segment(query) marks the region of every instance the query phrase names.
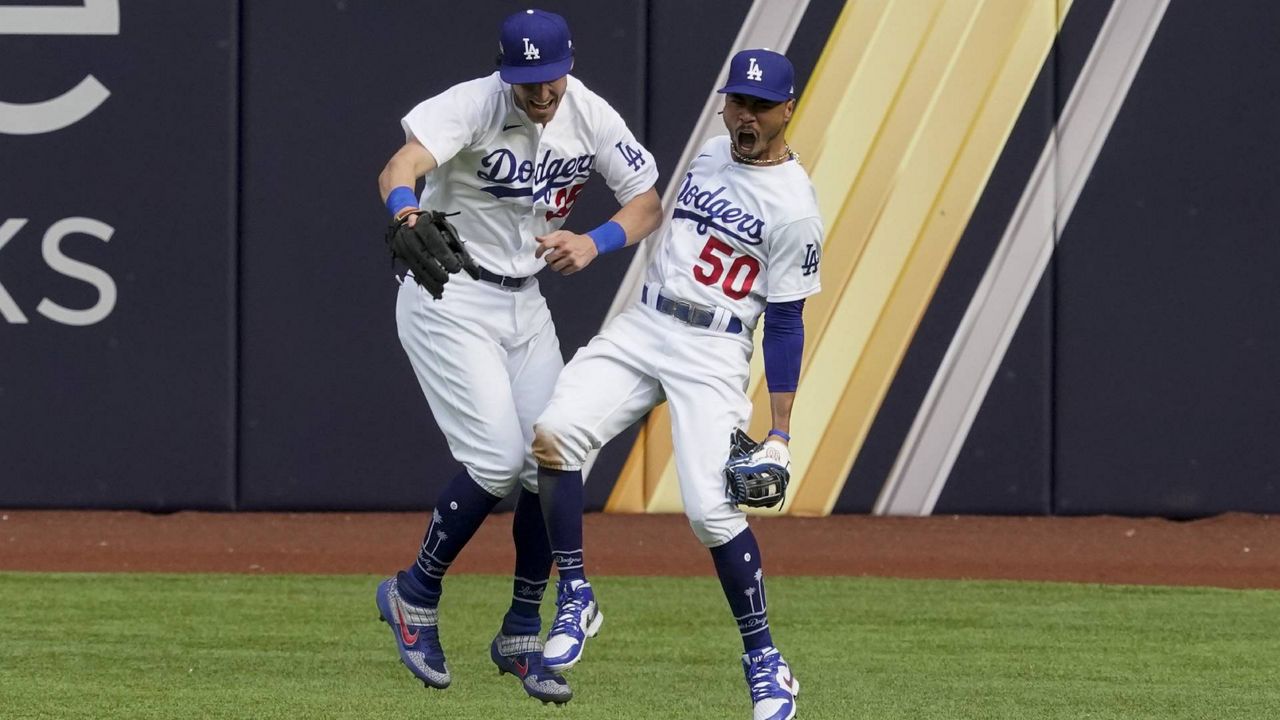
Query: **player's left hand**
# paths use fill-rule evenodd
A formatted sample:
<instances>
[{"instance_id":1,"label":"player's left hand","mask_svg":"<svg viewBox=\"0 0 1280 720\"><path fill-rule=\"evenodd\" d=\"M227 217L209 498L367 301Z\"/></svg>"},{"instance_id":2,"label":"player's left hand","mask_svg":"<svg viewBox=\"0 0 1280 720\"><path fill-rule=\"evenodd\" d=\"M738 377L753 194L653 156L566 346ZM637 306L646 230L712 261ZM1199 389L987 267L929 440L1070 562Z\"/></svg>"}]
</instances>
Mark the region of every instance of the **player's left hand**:
<instances>
[{"instance_id":1,"label":"player's left hand","mask_svg":"<svg viewBox=\"0 0 1280 720\"><path fill-rule=\"evenodd\" d=\"M730 455L723 470L729 497L737 504L752 507L772 507L784 501L790 478L790 456L788 444L779 437L772 435L762 443L756 444L742 430L736 430L730 437Z\"/></svg>"},{"instance_id":2,"label":"player's left hand","mask_svg":"<svg viewBox=\"0 0 1280 720\"><path fill-rule=\"evenodd\" d=\"M535 237L539 245L534 255L540 258L544 256L551 269L566 275L570 275L583 269L594 260L599 253L594 241L591 237L562 230L557 230L547 235Z\"/></svg>"},{"instance_id":3,"label":"player's left hand","mask_svg":"<svg viewBox=\"0 0 1280 720\"><path fill-rule=\"evenodd\" d=\"M414 280L436 300L440 300L449 275L464 271L474 279L479 279L479 270L467 251L455 228L448 220L445 213L437 211L419 211L390 222L385 238L393 258L399 259L412 271Z\"/></svg>"}]
</instances>

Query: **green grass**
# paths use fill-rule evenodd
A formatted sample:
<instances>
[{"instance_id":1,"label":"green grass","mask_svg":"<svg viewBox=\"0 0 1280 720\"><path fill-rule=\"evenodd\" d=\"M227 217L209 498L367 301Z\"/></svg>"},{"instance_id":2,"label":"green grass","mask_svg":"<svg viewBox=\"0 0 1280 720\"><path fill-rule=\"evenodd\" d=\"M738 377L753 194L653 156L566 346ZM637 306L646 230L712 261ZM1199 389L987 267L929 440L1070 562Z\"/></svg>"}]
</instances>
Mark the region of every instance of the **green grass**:
<instances>
[{"instance_id":1,"label":"green grass","mask_svg":"<svg viewBox=\"0 0 1280 720\"><path fill-rule=\"evenodd\" d=\"M0 574L0 718L481 718L749 718L749 702L738 661L740 645L715 579L596 578L606 624L571 677L577 696L566 708L546 707L526 697L510 676L498 679L486 651L509 596L508 579L483 576L452 576L447 582L441 624L455 684L446 691L426 691L399 665L387 626L375 621L374 577L336 576ZM1280 718L1280 593L1268 591L834 578L772 578L770 582L771 619L776 639L802 683L801 718L1018 718Z\"/></svg>"}]
</instances>

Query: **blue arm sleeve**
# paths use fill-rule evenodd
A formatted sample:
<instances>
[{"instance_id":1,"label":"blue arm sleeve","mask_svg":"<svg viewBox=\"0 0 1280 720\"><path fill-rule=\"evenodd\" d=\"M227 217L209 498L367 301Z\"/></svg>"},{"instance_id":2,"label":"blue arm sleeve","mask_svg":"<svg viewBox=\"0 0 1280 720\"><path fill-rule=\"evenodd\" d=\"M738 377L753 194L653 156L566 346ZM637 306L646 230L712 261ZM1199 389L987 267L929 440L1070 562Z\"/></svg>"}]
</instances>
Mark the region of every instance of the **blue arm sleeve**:
<instances>
[{"instance_id":1,"label":"blue arm sleeve","mask_svg":"<svg viewBox=\"0 0 1280 720\"><path fill-rule=\"evenodd\" d=\"M762 344L767 385L770 392L795 392L800 374L804 338L803 315L804 299L787 302L767 304Z\"/></svg>"}]
</instances>

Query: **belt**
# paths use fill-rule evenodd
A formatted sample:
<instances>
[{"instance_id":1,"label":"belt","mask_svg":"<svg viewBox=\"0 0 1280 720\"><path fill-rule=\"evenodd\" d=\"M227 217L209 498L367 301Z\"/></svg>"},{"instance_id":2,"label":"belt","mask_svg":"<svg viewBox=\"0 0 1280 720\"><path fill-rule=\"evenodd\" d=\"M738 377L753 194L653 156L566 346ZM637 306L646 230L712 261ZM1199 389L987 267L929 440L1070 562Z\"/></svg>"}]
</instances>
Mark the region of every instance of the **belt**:
<instances>
[{"instance_id":1,"label":"belt","mask_svg":"<svg viewBox=\"0 0 1280 720\"><path fill-rule=\"evenodd\" d=\"M510 277L491 272L482 267L479 267L479 279L499 286L500 287L514 289L520 289L527 283L531 276L521 277Z\"/></svg>"},{"instance_id":2,"label":"belt","mask_svg":"<svg viewBox=\"0 0 1280 720\"><path fill-rule=\"evenodd\" d=\"M651 290L647 284L642 290L641 302L663 314L671 316L683 324L706 329L717 329L717 308L706 306L670 297L664 294L658 289ZM742 322L735 316L729 316L729 320L722 330L732 334L739 334L743 328Z\"/></svg>"}]
</instances>

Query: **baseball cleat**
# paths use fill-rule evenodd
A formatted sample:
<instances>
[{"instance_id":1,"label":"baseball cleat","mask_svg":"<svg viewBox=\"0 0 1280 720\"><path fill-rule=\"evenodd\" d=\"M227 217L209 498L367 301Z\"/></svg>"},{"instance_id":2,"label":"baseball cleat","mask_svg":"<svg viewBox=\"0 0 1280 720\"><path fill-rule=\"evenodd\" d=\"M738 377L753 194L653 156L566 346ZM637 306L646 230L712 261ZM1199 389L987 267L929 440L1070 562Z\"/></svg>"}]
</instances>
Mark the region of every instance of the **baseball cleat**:
<instances>
[{"instance_id":1,"label":"baseball cleat","mask_svg":"<svg viewBox=\"0 0 1280 720\"><path fill-rule=\"evenodd\" d=\"M378 587L376 598L381 620L389 625L396 642L401 662L427 687L441 689L447 688L451 681L443 650L439 642L436 609L419 607L409 604L400 597L397 587L397 579L393 577L382 582Z\"/></svg>"},{"instance_id":2,"label":"baseball cleat","mask_svg":"<svg viewBox=\"0 0 1280 720\"><path fill-rule=\"evenodd\" d=\"M537 635L510 636L499 634L493 640L490 651L491 657L501 675L510 673L520 679L524 690L528 695L545 703L563 704L572 699L572 692L566 679L544 667L542 658L543 644Z\"/></svg>"},{"instance_id":3,"label":"baseball cleat","mask_svg":"<svg viewBox=\"0 0 1280 720\"><path fill-rule=\"evenodd\" d=\"M590 584L585 580L571 580L558 582L557 615L543 652L543 663L546 668L557 673L573 667L580 659L586 638L596 636L603 621Z\"/></svg>"},{"instance_id":4,"label":"baseball cleat","mask_svg":"<svg viewBox=\"0 0 1280 720\"><path fill-rule=\"evenodd\" d=\"M743 655L742 661L753 704L753 720L790 720L796 716L796 698L799 692L799 683L792 674L789 666L776 648L771 646Z\"/></svg>"}]
</instances>

